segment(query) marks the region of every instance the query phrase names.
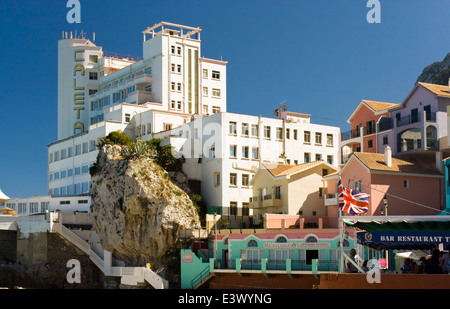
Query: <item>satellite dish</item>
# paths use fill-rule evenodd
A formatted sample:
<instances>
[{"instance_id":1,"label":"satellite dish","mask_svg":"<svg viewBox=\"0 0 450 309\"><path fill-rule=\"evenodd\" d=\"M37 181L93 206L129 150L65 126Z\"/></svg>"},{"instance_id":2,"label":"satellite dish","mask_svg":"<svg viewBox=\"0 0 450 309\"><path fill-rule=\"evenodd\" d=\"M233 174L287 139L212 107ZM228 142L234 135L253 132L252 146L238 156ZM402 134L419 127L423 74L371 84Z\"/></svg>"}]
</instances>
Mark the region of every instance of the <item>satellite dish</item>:
<instances>
[{"instance_id":1,"label":"satellite dish","mask_svg":"<svg viewBox=\"0 0 450 309\"><path fill-rule=\"evenodd\" d=\"M274 116L279 116L280 114L280 109L275 109L274 113L276 115Z\"/></svg>"}]
</instances>

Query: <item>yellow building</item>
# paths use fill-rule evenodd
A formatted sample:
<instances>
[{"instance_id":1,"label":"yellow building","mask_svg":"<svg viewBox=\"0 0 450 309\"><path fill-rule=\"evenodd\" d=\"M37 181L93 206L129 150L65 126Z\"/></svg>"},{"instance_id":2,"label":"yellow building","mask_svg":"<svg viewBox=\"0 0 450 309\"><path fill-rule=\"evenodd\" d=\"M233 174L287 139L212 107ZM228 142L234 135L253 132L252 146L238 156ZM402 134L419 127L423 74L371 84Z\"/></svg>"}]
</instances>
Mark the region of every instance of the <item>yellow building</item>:
<instances>
[{"instance_id":1,"label":"yellow building","mask_svg":"<svg viewBox=\"0 0 450 309\"><path fill-rule=\"evenodd\" d=\"M312 216L326 216L326 211L323 194L323 184L322 180L323 176L336 172L339 169L323 160L295 165L277 164L262 164L255 175L251 182L253 190L253 196L250 200L250 208L253 209L253 217L255 221L260 221L265 213L276 213L293 215Z\"/></svg>"}]
</instances>

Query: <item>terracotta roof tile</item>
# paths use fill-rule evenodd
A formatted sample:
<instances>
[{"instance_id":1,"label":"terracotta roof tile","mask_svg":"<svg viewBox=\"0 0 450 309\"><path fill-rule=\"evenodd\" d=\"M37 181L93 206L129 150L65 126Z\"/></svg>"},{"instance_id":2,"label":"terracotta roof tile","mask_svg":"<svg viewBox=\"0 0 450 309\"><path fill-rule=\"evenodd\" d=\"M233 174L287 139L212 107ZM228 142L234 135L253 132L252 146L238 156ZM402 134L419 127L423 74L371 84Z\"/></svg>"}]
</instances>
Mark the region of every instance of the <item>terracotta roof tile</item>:
<instances>
[{"instance_id":1,"label":"terracotta roof tile","mask_svg":"<svg viewBox=\"0 0 450 309\"><path fill-rule=\"evenodd\" d=\"M275 177L286 176L294 174L294 173L299 172L324 163L328 165L330 165L322 160L319 161L316 161L305 163L295 165L285 164L264 164L265 168Z\"/></svg>"},{"instance_id":2,"label":"terracotta roof tile","mask_svg":"<svg viewBox=\"0 0 450 309\"><path fill-rule=\"evenodd\" d=\"M421 160L416 157L408 156L392 156L392 163L390 167L386 165L385 160L385 154L373 153L355 152L354 155L369 169L373 171L384 171L388 172L409 173L419 174L438 175L442 175L435 167L432 163L427 161Z\"/></svg>"},{"instance_id":3,"label":"terracotta roof tile","mask_svg":"<svg viewBox=\"0 0 450 309\"><path fill-rule=\"evenodd\" d=\"M450 97L449 86L440 85L427 83L421 82L417 83L422 86L432 92L439 96Z\"/></svg>"},{"instance_id":4,"label":"terracotta roof tile","mask_svg":"<svg viewBox=\"0 0 450 309\"><path fill-rule=\"evenodd\" d=\"M362 100L362 102L363 102L373 109L375 111L379 111L394 107L395 107L402 103L391 103L375 101L367 100Z\"/></svg>"}]
</instances>

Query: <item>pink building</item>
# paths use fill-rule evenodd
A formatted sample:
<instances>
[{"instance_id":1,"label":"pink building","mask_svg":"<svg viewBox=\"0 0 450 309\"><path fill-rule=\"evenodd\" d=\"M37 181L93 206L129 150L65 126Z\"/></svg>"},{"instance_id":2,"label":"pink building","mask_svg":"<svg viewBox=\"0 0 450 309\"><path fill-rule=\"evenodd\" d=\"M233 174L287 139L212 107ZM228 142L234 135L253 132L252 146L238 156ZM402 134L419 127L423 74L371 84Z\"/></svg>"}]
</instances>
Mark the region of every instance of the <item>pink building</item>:
<instances>
[{"instance_id":1,"label":"pink building","mask_svg":"<svg viewBox=\"0 0 450 309\"><path fill-rule=\"evenodd\" d=\"M387 147L385 154L358 152L354 152L338 174L325 176L326 189L325 202L328 206L328 214L332 217L338 210L337 183L340 175L343 186L369 194L369 210L365 215L438 215L445 207L444 195L442 191L445 176L436 169L433 160L427 161L411 156L392 156L391 149ZM384 201L385 196L387 200L387 210Z\"/></svg>"},{"instance_id":2,"label":"pink building","mask_svg":"<svg viewBox=\"0 0 450 309\"><path fill-rule=\"evenodd\" d=\"M345 163L353 152L371 152L369 153L377 152L377 127L379 120L383 117L389 117L389 110L400 105L400 104L366 100L362 100L361 102L352 114L347 121L351 126L351 130L346 132L341 132L341 141L340 145L342 156L341 163Z\"/></svg>"}]
</instances>

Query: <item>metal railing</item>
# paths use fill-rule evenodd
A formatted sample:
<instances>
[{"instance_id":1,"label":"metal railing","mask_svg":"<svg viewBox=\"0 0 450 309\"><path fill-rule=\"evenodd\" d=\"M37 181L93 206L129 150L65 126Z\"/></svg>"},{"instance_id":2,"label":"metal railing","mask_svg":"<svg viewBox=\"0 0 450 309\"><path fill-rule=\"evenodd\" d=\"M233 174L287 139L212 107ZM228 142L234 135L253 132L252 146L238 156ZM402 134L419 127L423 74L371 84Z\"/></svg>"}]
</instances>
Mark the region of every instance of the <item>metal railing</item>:
<instances>
[{"instance_id":1,"label":"metal railing","mask_svg":"<svg viewBox=\"0 0 450 309\"><path fill-rule=\"evenodd\" d=\"M196 276L191 280L191 286L193 289L199 285L210 273L210 266L207 266Z\"/></svg>"}]
</instances>

